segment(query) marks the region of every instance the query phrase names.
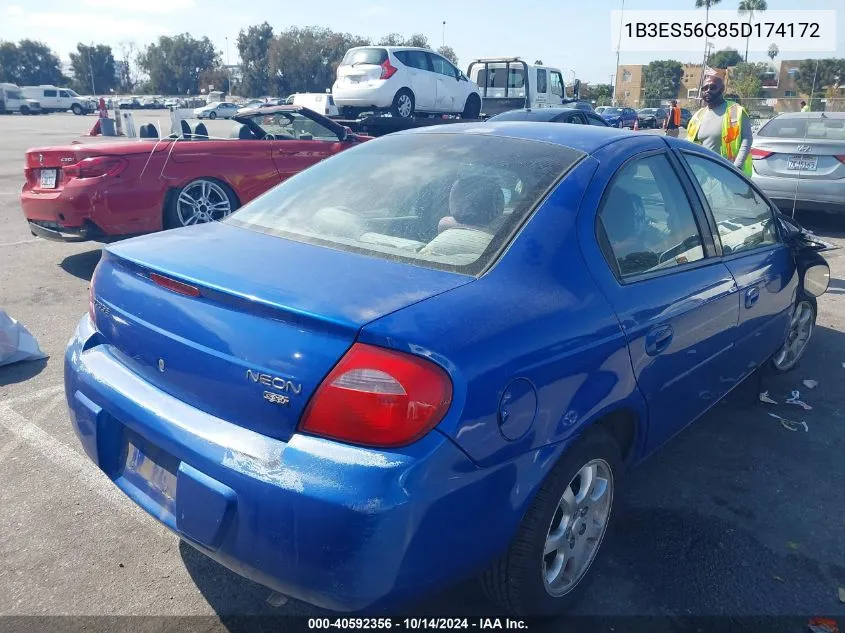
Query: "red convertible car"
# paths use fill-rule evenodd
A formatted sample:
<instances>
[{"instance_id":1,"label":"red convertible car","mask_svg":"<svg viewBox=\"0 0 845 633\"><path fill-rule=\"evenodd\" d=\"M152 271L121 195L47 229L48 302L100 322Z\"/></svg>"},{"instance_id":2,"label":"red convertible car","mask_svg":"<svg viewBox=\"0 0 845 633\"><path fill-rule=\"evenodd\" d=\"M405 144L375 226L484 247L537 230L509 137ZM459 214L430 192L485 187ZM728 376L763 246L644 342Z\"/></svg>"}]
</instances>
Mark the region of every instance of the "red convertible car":
<instances>
[{"instance_id":1,"label":"red convertible car","mask_svg":"<svg viewBox=\"0 0 845 633\"><path fill-rule=\"evenodd\" d=\"M25 181L21 194L21 206L33 234L56 241L108 240L112 238L146 233L217 220L293 175L322 160L370 138L352 133L349 129L310 110L295 106L278 106L248 111L234 118L230 138L218 139L209 136L206 126L200 122L192 129L188 121L182 121L182 134L169 137L39 148L26 152ZM155 128L150 123L145 132L155 136Z\"/></svg>"}]
</instances>

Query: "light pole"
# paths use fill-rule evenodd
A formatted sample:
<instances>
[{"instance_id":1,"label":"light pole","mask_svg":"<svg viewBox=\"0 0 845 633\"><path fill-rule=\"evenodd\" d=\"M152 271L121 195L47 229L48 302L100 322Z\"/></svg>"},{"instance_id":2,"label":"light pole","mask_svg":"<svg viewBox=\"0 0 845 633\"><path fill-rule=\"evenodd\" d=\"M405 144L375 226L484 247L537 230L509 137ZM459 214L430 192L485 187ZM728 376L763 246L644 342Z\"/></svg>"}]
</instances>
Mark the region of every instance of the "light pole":
<instances>
[{"instance_id":1,"label":"light pole","mask_svg":"<svg viewBox=\"0 0 845 633\"><path fill-rule=\"evenodd\" d=\"M446 23L445 19L442 23L442 46L445 47L446 45Z\"/></svg>"},{"instance_id":2,"label":"light pole","mask_svg":"<svg viewBox=\"0 0 845 633\"><path fill-rule=\"evenodd\" d=\"M91 81L92 89L92 96L96 96L95 84L94 79L92 62L91 51L93 48L93 43L92 41L88 51L88 58L89 72Z\"/></svg>"},{"instance_id":3,"label":"light pole","mask_svg":"<svg viewBox=\"0 0 845 633\"><path fill-rule=\"evenodd\" d=\"M616 74L617 80L611 84L614 86L613 91L612 104L617 106L617 97L618 73L619 69L620 53L622 32L622 28L624 12L624 0L622 0L621 12L620 17L620 26L619 37L617 46L616 63Z\"/></svg>"}]
</instances>

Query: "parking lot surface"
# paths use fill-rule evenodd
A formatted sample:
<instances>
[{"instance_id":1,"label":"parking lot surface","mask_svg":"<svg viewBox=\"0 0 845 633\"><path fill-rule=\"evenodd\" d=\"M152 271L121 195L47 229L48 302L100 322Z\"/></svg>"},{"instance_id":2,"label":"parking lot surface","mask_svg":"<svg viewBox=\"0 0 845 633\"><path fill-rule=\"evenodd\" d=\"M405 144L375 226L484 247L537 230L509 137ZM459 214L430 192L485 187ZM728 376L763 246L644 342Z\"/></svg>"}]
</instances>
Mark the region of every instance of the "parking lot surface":
<instances>
[{"instance_id":1,"label":"parking lot surface","mask_svg":"<svg viewBox=\"0 0 845 633\"><path fill-rule=\"evenodd\" d=\"M766 378L762 388L780 404L757 404L757 385L747 385L681 434L628 477L616 508L616 521L579 614L610 615L789 615L807 617L824 614L845 617L837 592L845 583L845 551L842 526L845 424L845 262L839 250L827 254L831 267L831 288L821 299L817 330L801 366L786 376ZM0 307L30 330L50 358L0 368L0 615L195 615L320 614L317 610L294 601L278 607L267 602L271 592L230 572L195 552L129 501L85 457L71 429L63 398L63 351L78 320L87 310L87 283L99 258L100 246L94 243L60 244L32 237L17 202L23 175L23 155L27 148L81 141L96 119L52 114L38 117L0 116L0 282ZM408 608L408 613L496 615L470 582ZM845 218L810 216L798 211L798 219L836 245L845 245ZM138 124L158 120L169 127L168 112L136 113ZM806 423L808 432L787 430L771 413ZM208 125L211 135L226 135L231 123L216 121ZM812 410L784 403L795 389ZM813 390L803 385L804 379L819 381Z\"/></svg>"}]
</instances>

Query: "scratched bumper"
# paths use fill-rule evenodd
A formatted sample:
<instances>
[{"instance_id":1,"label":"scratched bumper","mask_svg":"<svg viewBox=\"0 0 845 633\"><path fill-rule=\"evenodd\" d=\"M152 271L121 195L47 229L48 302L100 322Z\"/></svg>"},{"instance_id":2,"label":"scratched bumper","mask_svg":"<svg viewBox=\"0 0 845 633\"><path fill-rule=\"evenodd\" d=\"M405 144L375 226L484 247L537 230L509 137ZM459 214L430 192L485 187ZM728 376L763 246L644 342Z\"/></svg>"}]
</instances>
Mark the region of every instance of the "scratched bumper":
<instances>
[{"instance_id":1,"label":"scratched bumper","mask_svg":"<svg viewBox=\"0 0 845 633\"><path fill-rule=\"evenodd\" d=\"M149 385L123 366L102 343L86 315L68 345L65 360L65 389L74 429L87 454L125 494L199 550L235 572L292 597L329 609L348 611L410 598L466 573L494 552L491 540L475 545L450 533L480 529L494 519L472 510L481 487L501 485L483 477L451 441L436 431L407 450L388 452L353 447L297 434L287 443L268 438L197 410ZM173 474L175 489L163 495L154 473L148 472L149 482L127 467L127 450L139 449L162 466L158 475Z\"/></svg>"}]
</instances>

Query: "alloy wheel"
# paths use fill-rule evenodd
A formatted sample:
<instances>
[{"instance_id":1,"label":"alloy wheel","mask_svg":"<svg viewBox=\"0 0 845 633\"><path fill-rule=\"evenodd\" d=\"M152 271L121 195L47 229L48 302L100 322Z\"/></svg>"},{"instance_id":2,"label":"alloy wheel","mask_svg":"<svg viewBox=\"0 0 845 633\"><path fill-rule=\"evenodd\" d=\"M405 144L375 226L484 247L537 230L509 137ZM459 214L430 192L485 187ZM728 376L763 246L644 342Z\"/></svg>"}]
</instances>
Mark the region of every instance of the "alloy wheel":
<instances>
[{"instance_id":1,"label":"alloy wheel","mask_svg":"<svg viewBox=\"0 0 845 633\"><path fill-rule=\"evenodd\" d=\"M802 356L814 330L814 308L808 300L800 300L796 305L793 311L788 332L783 347L774 355L773 362L778 370L785 371L795 366Z\"/></svg>"},{"instance_id":2,"label":"alloy wheel","mask_svg":"<svg viewBox=\"0 0 845 633\"><path fill-rule=\"evenodd\" d=\"M548 530L543 551L542 572L544 586L548 594L557 598L571 592L584 576L595 558L607 527L613 499L613 480L611 468L607 462L601 459L593 459L582 467L569 483L558 504Z\"/></svg>"},{"instance_id":3,"label":"alloy wheel","mask_svg":"<svg viewBox=\"0 0 845 633\"><path fill-rule=\"evenodd\" d=\"M399 96L397 103L397 109L400 115L404 118L410 117L412 110L412 105L411 98L408 94L403 94Z\"/></svg>"},{"instance_id":4,"label":"alloy wheel","mask_svg":"<svg viewBox=\"0 0 845 633\"><path fill-rule=\"evenodd\" d=\"M214 182L207 180L197 180L186 186L179 194L177 201L177 216L181 226L187 226L219 220L232 213L232 204L229 197L221 186Z\"/></svg>"}]
</instances>

